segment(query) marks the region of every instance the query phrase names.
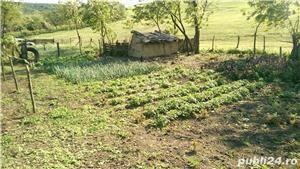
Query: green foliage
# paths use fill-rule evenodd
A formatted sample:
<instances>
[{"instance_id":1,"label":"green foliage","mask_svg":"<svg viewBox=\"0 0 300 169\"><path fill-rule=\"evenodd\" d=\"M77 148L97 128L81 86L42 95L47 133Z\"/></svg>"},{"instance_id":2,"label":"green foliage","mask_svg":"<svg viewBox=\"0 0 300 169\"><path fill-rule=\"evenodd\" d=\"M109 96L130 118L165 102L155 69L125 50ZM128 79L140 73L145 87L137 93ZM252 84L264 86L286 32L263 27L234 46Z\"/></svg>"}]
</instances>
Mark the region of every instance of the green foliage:
<instances>
[{"instance_id":1,"label":"green foliage","mask_svg":"<svg viewBox=\"0 0 300 169\"><path fill-rule=\"evenodd\" d=\"M165 9L164 6L164 2L162 1L153 1L153 2L140 5L136 5L133 10L134 14L133 17L133 21L136 23L142 23L140 22L145 21L149 24L152 24L156 26L159 31L161 31L161 27L160 25L164 23L167 18L168 14Z\"/></svg>"},{"instance_id":2,"label":"green foliage","mask_svg":"<svg viewBox=\"0 0 300 169\"><path fill-rule=\"evenodd\" d=\"M66 25L67 19L66 15L64 15L64 6L62 4L58 4L50 11L45 11L44 14L46 20L53 25L57 29L59 25Z\"/></svg>"},{"instance_id":3,"label":"green foliage","mask_svg":"<svg viewBox=\"0 0 300 169\"><path fill-rule=\"evenodd\" d=\"M6 32L16 31L18 29L17 25L19 25L22 21L21 16L20 5L9 0L3 0L5 1L1 1L1 37L3 37Z\"/></svg>"},{"instance_id":4,"label":"green foliage","mask_svg":"<svg viewBox=\"0 0 300 169\"><path fill-rule=\"evenodd\" d=\"M90 0L92 1L88 1L88 3L86 7L87 9L84 18L87 24L91 26L92 29L98 31L96 32L100 32L101 42L104 43L107 39L110 43L115 41L116 35L108 25L110 23L115 20L114 15L119 13L118 8L116 8L109 2L105 0L104 1Z\"/></svg>"},{"instance_id":5,"label":"green foliage","mask_svg":"<svg viewBox=\"0 0 300 169\"><path fill-rule=\"evenodd\" d=\"M137 62L115 61L107 59L98 60L94 60L93 58L84 57L80 56L76 56L74 57L70 57L52 58L46 59L41 62L43 68L55 74L59 77L63 78L73 83L79 83L88 81L101 80L105 80L118 78L131 76L150 73L150 72L155 71L160 69L160 66L158 64L144 63Z\"/></svg>"},{"instance_id":6,"label":"green foliage","mask_svg":"<svg viewBox=\"0 0 300 169\"><path fill-rule=\"evenodd\" d=\"M63 13L65 18L71 23L73 23L77 26L78 25L82 22L83 13L83 9L81 5L80 1L76 0L68 0L62 5L62 9L64 13Z\"/></svg>"},{"instance_id":7,"label":"green foliage","mask_svg":"<svg viewBox=\"0 0 300 169\"><path fill-rule=\"evenodd\" d=\"M186 14L186 21L193 26L199 26L200 30L203 27L208 25L208 21L210 16L213 14L214 4L212 1L204 0L198 0L196 1L186 1L184 2L188 5L187 6L185 10ZM196 16L197 20L195 22L195 18Z\"/></svg>"},{"instance_id":8,"label":"green foliage","mask_svg":"<svg viewBox=\"0 0 300 169\"><path fill-rule=\"evenodd\" d=\"M233 61L226 61L220 64L217 69L225 73L223 74L234 80L243 79L256 80L263 79L270 82L275 80L280 79L287 82L292 82L297 83L300 79L299 74L297 69L299 65L299 62L287 62L285 58L282 58L274 56L260 56L262 57L251 58L247 57L247 58L240 59Z\"/></svg>"},{"instance_id":9,"label":"green foliage","mask_svg":"<svg viewBox=\"0 0 300 169\"><path fill-rule=\"evenodd\" d=\"M38 124L41 120L39 116L33 115L29 116L27 116L22 119L22 125L34 125Z\"/></svg>"},{"instance_id":10,"label":"green foliage","mask_svg":"<svg viewBox=\"0 0 300 169\"><path fill-rule=\"evenodd\" d=\"M250 12L247 19L249 19L254 18L255 20L258 24L266 22L268 26L270 26L275 25L273 26L281 25L288 19L289 7L287 3L283 1L277 1L273 0L269 1L253 0L249 0L248 4L253 10L254 11Z\"/></svg>"},{"instance_id":11,"label":"green foliage","mask_svg":"<svg viewBox=\"0 0 300 169\"><path fill-rule=\"evenodd\" d=\"M230 104L240 100L264 85L264 82L258 82L250 83L244 80L240 80L235 82L211 88L202 92L191 93L191 94L185 96L173 98L168 99L162 102L158 105L154 107L152 106L147 109L144 113L144 117L152 119L152 126L156 127L161 128L167 125L171 121L179 119L184 119L196 117L202 115L201 113L205 110L209 110L217 108L223 105Z\"/></svg>"},{"instance_id":12,"label":"green foliage","mask_svg":"<svg viewBox=\"0 0 300 169\"><path fill-rule=\"evenodd\" d=\"M46 22L44 17L39 13L34 13L30 15L28 15L24 18L25 22L24 24L24 28L30 31L45 29L48 30L46 29L51 29L50 24Z\"/></svg>"},{"instance_id":13,"label":"green foliage","mask_svg":"<svg viewBox=\"0 0 300 169\"><path fill-rule=\"evenodd\" d=\"M70 118L72 115L73 114L68 108L64 107L60 107L58 108L53 110L49 113L49 117L54 120L64 119L66 118Z\"/></svg>"},{"instance_id":14,"label":"green foliage","mask_svg":"<svg viewBox=\"0 0 300 169\"><path fill-rule=\"evenodd\" d=\"M201 162L202 161L200 161L198 156L190 156L186 158L188 163L188 166L191 168L198 168Z\"/></svg>"}]
</instances>

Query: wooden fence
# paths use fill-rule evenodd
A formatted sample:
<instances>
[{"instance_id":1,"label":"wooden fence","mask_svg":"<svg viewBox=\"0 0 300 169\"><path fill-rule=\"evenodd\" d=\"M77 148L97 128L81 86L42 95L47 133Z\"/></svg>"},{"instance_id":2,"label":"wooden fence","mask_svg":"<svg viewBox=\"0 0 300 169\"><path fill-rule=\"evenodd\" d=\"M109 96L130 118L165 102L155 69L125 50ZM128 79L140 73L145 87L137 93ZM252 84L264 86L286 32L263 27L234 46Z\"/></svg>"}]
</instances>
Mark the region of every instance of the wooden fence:
<instances>
[{"instance_id":1,"label":"wooden fence","mask_svg":"<svg viewBox=\"0 0 300 169\"><path fill-rule=\"evenodd\" d=\"M54 44L55 42L55 40L53 39L31 39L27 41L34 42L36 44L45 44L49 43Z\"/></svg>"},{"instance_id":2,"label":"wooden fence","mask_svg":"<svg viewBox=\"0 0 300 169\"><path fill-rule=\"evenodd\" d=\"M119 43L117 42L112 44L105 43L103 46L103 54L106 56L128 56L129 44L128 42Z\"/></svg>"}]
</instances>

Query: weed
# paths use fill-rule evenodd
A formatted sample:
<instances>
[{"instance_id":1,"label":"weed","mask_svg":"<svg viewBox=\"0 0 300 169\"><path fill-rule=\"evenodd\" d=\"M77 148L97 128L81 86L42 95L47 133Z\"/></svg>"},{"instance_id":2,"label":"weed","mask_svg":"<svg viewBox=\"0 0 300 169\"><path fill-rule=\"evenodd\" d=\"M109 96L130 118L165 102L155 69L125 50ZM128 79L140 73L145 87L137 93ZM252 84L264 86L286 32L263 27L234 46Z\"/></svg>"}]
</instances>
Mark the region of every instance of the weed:
<instances>
[{"instance_id":1,"label":"weed","mask_svg":"<svg viewBox=\"0 0 300 169\"><path fill-rule=\"evenodd\" d=\"M199 167L199 166L201 162L198 156L188 156L190 157L186 157L188 167L192 168L196 168Z\"/></svg>"}]
</instances>

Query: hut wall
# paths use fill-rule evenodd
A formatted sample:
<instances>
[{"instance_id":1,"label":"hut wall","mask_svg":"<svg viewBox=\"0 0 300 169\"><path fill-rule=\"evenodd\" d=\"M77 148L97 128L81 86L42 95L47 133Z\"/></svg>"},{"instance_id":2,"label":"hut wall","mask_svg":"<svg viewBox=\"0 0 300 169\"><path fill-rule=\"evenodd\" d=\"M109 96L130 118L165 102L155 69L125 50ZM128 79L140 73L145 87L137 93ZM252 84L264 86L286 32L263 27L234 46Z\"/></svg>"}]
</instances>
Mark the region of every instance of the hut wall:
<instances>
[{"instance_id":1,"label":"hut wall","mask_svg":"<svg viewBox=\"0 0 300 169\"><path fill-rule=\"evenodd\" d=\"M141 56L146 58L147 57L164 56L168 56L174 54L178 52L178 42L174 41L175 42L156 43L148 43L144 44L142 43L138 43L138 42L133 40L130 48L129 55L135 57L141 57Z\"/></svg>"}]
</instances>

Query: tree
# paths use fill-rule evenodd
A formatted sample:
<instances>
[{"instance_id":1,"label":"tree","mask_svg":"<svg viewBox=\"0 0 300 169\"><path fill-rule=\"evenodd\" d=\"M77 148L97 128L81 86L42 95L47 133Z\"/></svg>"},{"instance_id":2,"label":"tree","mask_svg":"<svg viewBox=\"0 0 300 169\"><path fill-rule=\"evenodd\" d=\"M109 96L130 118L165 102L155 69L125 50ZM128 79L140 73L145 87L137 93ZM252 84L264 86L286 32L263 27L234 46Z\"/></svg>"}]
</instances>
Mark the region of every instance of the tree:
<instances>
[{"instance_id":1,"label":"tree","mask_svg":"<svg viewBox=\"0 0 300 169\"><path fill-rule=\"evenodd\" d=\"M256 25L254 33L253 48L253 56L257 55L256 54L256 44L257 34L260 27L265 23L270 27L271 26L277 26L281 24L287 18L286 11L285 13L286 9L283 5L284 5L284 1L276 0L260 1L262 0L252 0L248 2L248 4L252 9L252 10L247 18L249 20L252 18L254 18Z\"/></svg>"},{"instance_id":2,"label":"tree","mask_svg":"<svg viewBox=\"0 0 300 169\"><path fill-rule=\"evenodd\" d=\"M207 25L208 20L210 15L214 12L212 10L213 4L211 0L210 2L207 0L193 0L191 1L186 1L187 5L186 12L186 19L194 28L195 33L194 36L194 53L197 54L199 53L200 39L200 30L203 26Z\"/></svg>"},{"instance_id":3,"label":"tree","mask_svg":"<svg viewBox=\"0 0 300 169\"><path fill-rule=\"evenodd\" d=\"M17 26L21 24L22 20L21 14L20 7L19 3L13 2L9 0L3 0L1 3L1 38L3 38L6 33L9 32L14 31Z\"/></svg>"},{"instance_id":4,"label":"tree","mask_svg":"<svg viewBox=\"0 0 300 169\"><path fill-rule=\"evenodd\" d=\"M79 25L81 25L83 16L83 8L81 8L81 4L79 0L67 0L63 5L63 10L66 18L69 22L74 24L75 25L75 29L77 34L79 47L80 52L82 55L82 41L79 32Z\"/></svg>"},{"instance_id":5,"label":"tree","mask_svg":"<svg viewBox=\"0 0 300 169\"><path fill-rule=\"evenodd\" d=\"M100 32L100 37L102 45L105 43L105 40L112 41L114 37L112 29L110 29L108 25L113 19L114 13L118 13L118 11L114 10L116 8L113 8L113 4L107 1L91 0L89 0L87 4L87 9L84 17L86 22L90 25L92 29L97 31Z\"/></svg>"},{"instance_id":6,"label":"tree","mask_svg":"<svg viewBox=\"0 0 300 169\"><path fill-rule=\"evenodd\" d=\"M135 7L133 10L134 14L133 19L135 23L140 23L141 21L145 21L151 23L151 24L155 24L159 32L161 32L161 27L160 25L164 23L164 22L167 17L167 13L164 7L164 2L162 1L156 0L152 2L145 4L135 6Z\"/></svg>"},{"instance_id":7,"label":"tree","mask_svg":"<svg viewBox=\"0 0 300 169\"><path fill-rule=\"evenodd\" d=\"M110 12L112 15L112 21L118 21L126 18L126 8L122 3L115 1L111 1L110 4L111 5Z\"/></svg>"},{"instance_id":8,"label":"tree","mask_svg":"<svg viewBox=\"0 0 300 169\"><path fill-rule=\"evenodd\" d=\"M57 29L57 26L62 25L64 25L67 21L63 11L64 9L62 5L61 4L57 4L59 5L56 5L54 9L50 12L51 11L47 11L44 15L47 21L51 24Z\"/></svg>"},{"instance_id":9,"label":"tree","mask_svg":"<svg viewBox=\"0 0 300 169\"><path fill-rule=\"evenodd\" d=\"M183 12L184 14L183 7L183 1L179 0L164 0L166 1L161 1L163 2L163 6L168 15L169 15L174 26L181 32L185 39L185 44L188 55L189 55L190 52L193 51L193 47L189 37L186 30L183 18Z\"/></svg>"},{"instance_id":10,"label":"tree","mask_svg":"<svg viewBox=\"0 0 300 169\"><path fill-rule=\"evenodd\" d=\"M297 1L293 2L289 1L284 1L285 5L288 6L289 10L289 12L287 12L288 16L288 27L292 40L293 47L291 52L291 56L292 60L297 60L300 58L299 54L300 42L299 44L300 38L300 3Z\"/></svg>"},{"instance_id":11,"label":"tree","mask_svg":"<svg viewBox=\"0 0 300 169\"><path fill-rule=\"evenodd\" d=\"M23 18L25 20L24 25L27 30L32 31L42 29L48 29L49 24L46 23L44 18L39 12L35 12Z\"/></svg>"}]
</instances>

